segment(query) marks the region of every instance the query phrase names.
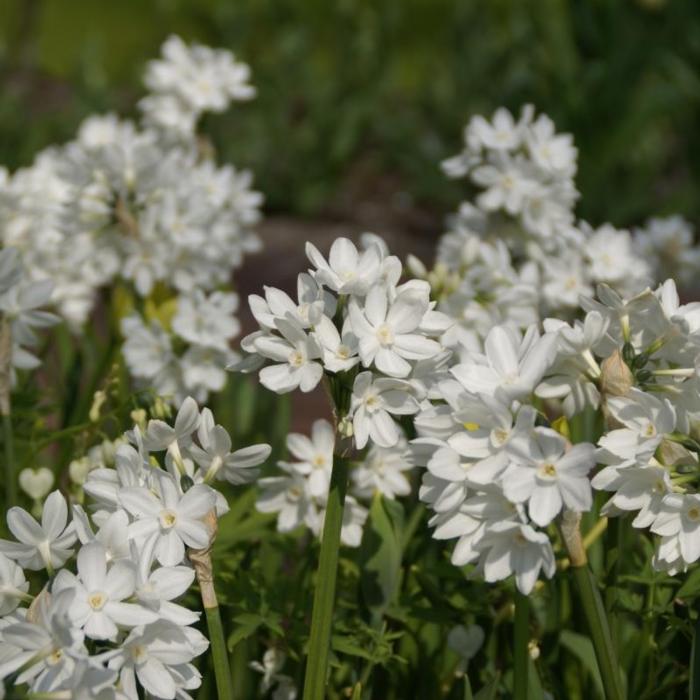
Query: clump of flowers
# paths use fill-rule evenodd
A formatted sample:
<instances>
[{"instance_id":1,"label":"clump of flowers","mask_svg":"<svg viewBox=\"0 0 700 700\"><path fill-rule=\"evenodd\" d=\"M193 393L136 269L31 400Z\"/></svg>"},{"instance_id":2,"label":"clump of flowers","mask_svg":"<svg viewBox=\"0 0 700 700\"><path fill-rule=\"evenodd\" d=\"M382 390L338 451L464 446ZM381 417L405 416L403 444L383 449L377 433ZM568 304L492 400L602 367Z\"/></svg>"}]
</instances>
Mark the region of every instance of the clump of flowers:
<instances>
[{"instance_id":1,"label":"clump of flowers","mask_svg":"<svg viewBox=\"0 0 700 700\"><path fill-rule=\"evenodd\" d=\"M219 391L225 378L214 369L231 360L227 342L237 331L235 300L217 290L230 282L232 270L239 266L245 254L260 249L253 228L260 216L261 195L251 189L251 174L228 165L219 166L195 130L198 117L208 111L224 111L233 100L252 98L248 67L235 61L228 51L186 45L174 36L163 45L164 58L148 65L145 83L153 92L140 103L145 115L143 126L110 114L90 117L81 124L75 141L41 152L31 166L5 178L0 189L0 218L3 222L3 241L22 250L28 279L53 282L52 302L75 329L80 329L94 309L100 288L128 288L128 304L120 294L121 311L134 307L122 330L132 344L125 358L132 374L180 400L190 393L204 399L209 391ZM215 339L192 327L191 315L195 313L222 319L222 328ZM162 354L165 368L138 362L139 354ZM153 314L166 303L177 310ZM180 321L180 329L169 326L173 315ZM171 348L180 343L180 352Z\"/></svg>"},{"instance_id":2,"label":"clump of flowers","mask_svg":"<svg viewBox=\"0 0 700 700\"><path fill-rule=\"evenodd\" d=\"M99 691L99 698L138 698L143 691L159 698L189 697L187 692L201 686L201 675L192 662L208 649L209 642L194 626L200 614L178 603L200 573L198 565L214 539L216 518L229 508L215 486L218 481L245 484L257 477L257 467L271 454L269 445L256 445L233 451L229 435L206 408L200 412L193 398L186 398L172 426L160 420L151 420L143 434L136 425L116 449L115 466L92 469L83 486L89 500L86 509L75 503L69 519L69 504L58 490L46 497L39 522L19 506L7 512L7 525L15 540L0 540L0 643L3 651L0 678L16 685L28 684L31 693L62 697L82 697ZM33 594L24 571L45 572L49 579Z\"/></svg>"}]
</instances>

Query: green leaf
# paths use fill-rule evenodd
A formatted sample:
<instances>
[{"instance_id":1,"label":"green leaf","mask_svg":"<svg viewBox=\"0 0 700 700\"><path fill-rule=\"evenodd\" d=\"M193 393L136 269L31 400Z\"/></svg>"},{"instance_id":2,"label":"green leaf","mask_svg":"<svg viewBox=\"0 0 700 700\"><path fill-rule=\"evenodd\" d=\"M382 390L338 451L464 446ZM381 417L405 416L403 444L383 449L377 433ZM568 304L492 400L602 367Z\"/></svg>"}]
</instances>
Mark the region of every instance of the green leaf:
<instances>
[{"instance_id":1,"label":"green leaf","mask_svg":"<svg viewBox=\"0 0 700 700\"><path fill-rule=\"evenodd\" d=\"M468 675L465 674L463 678L464 683L464 689L463 700L474 700L474 697L472 691L471 685L469 680Z\"/></svg>"},{"instance_id":2,"label":"green leaf","mask_svg":"<svg viewBox=\"0 0 700 700\"><path fill-rule=\"evenodd\" d=\"M682 585L676 594L678 598L691 598L700 594L700 568L695 568L687 577Z\"/></svg>"},{"instance_id":3,"label":"green leaf","mask_svg":"<svg viewBox=\"0 0 700 700\"><path fill-rule=\"evenodd\" d=\"M560 643L564 647L571 653L578 658L584 668L591 676L599 696L604 697L603 685L592 642L588 637L568 630L563 630L560 635Z\"/></svg>"},{"instance_id":4,"label":"green leaf","mask_svg":"<svg viewBox=\"0 0 700 700\"><path fill-rule=\"evenodd\" d=\"M334 635L332 638L332 649L335 651L352 656L359 657L368 660L373 660L373 655L371 651L360 645L359 641L351 637Z\"/></svg>"},{"instance_id":5,"label":"green leaf","mask_svg":"<svg viewBox=\"0 0 700 700\"><path fill-rule=\"evenodd\" d=\"M401 536L404 520L403 506L396 501L383 498L378 492L373 499L360 550L361 575L361 588L364 601L370 611L380 617L391 603L398 588L401 575L401 561L402 557Z\"/></svg>"},{"instance_id":6,"label":"green leaf","mask_svg":"<svg viewBox=\"0 0 700 700\"><path fill-rule=\"evenodd\" d=\"M497 697L497 693L500 682L500 674L497 674L495 678L491 682L485 686L474 696L474 700L493 700Z\"/></svg>"},{"instance_id":7,"label":"green leaf","mask_svg":"<svg viewBox=\"0 0 700 700\"><path fill-rule=\"evenodd\" d=\"M357 682L354 687L352 693L351 700L361 700L362 692L362 686L360 682Z\"/></svg>"},{"instance_id":8,"label":"green leaf","mask_svg":"<svg viewBox=\"0 0 700 700\"><path fill-rule=\"evenodd\" d=\"M234 630L229 637L227 643L229 651L232 651L239 642L250 637L264 623L264 619L259 615L247 613L243 613L233 618L236 625Z\"/></svg>"}]
</instances>

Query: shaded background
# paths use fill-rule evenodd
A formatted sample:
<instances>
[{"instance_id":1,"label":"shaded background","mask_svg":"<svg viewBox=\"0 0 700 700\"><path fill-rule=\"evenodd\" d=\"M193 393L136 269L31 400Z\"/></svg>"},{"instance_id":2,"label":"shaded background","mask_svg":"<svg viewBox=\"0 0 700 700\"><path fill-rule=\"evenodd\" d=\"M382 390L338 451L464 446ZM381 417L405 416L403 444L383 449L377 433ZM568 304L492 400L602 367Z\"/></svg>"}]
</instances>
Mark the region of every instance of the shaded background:
<instances>
[{"instance_id":1,"label":"shaded background","mask_svg":"<svg viewBox=\"0 0 700 700\"><path fill-rule=\"evenodd\" d=\"M235 105L227 114L207 117L206 129L212 133L221 158L255 171L257 188L266 195L265 220L260 228L266 250L235 276L243 295L266 283L290 289L303 262L303 240L312 240L325 249L333 238L371 230L386 236L396 253L414 252L429 262L446 213L455 209L463 194L463 183L445 180L438 162L460 150L463 124L476 112L489 114L502 104L517 112L525 101L550 114L560 130L573 132L580 154L578 214L596 224L609 221L619 227L642 223L649 215L679 212L695 223L700 217L700 1L684 0L300 0L0 0L0 162L11 168L30 163L37 149L72 138L81 119L91 113L109 111L136 117L135 102L144 93L140 81L145 62L158 54L161 42L171 33L230 50L251 65L258 96L254 102Z\"/></svg>"}]
</instances>

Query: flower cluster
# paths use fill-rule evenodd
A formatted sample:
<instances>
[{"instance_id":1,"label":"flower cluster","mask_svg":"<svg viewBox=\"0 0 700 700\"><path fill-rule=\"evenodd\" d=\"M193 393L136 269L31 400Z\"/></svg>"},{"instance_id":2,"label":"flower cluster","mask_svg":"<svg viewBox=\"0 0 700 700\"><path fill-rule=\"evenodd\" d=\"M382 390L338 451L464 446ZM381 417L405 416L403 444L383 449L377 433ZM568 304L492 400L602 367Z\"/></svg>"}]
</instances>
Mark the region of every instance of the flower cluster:
<instances>
[{"instance_id":1,"label":"flower cluster","mask_svg":"<svg viewBox=\"0 0 700 700\"><path fill-rule=\"evenodd\" d=\"M262 512L277 514L277 527L280 532L288 532L302 525L310 529L318 537L322 531L333 463L335 440L333 428L328 421L321 419L314 422L310 438L294 432L287 437L287 449L297 461L277 463L285 475L262 478L258 482L261 492L256 507ZM403 435L396 445L388 448L372 444L363 459L353 466L351 494L346 497L341 534L341 542L348 546L359 547L368 510L359 502L371 499L376 492L390 499L410 494L411 485L405 472L413 468L412 454Z\"/></svg>"},{"instance_id":2,"label":"flower cluster","mask_svg":"<svg viewBox=\"0 0 700 700\"><path fill-rule=\"evenodd\" d=\"M336 407L346 424L343 429L353 434L356 448L363 449L369 442L388 449L398 444L400 432L393 417L417 413L420 399L428 393L426 363L435 363L437 358L449 355L436 340L452 323L445 315L434 310L435 303L430 300L430 287L426 282L414 279L399 285L403 267L397 257L389 255L383 242L375 236L367 236L364 249L358 250L349 239L339 238L333 243L328 260L311 244L307 243L307 255L314 269L298 276L297 301L279 289L265 288L265 296L250 295L249 303L260 329L243 339L241 346L248 355L232 368L250 371L260 368L260 382L272 391L283 393L299 388L303 393L313 390L325 376L338 379L333 386L347 397L346 405Z\"/></svg>"},{"instance_id":3,"label":"flower cluster","mask_svg":"<svg viewBox=\"0 0 700 700\"><path fill-rule=\"evenodd\" d=\"M0 540L0 679L30 686L32 693L66 697L139 698L141 691L166 699L190 697L186 692L200 686L201 676L191 662L208 648L208 640L192 626L200 615L176 602L189 588L196 576L186 552L207 549L214 536L212 522L228 508L224 497L210 485L221 479L237 485L255 479L258 466L270 455L269 445L256 445L232 452L229 434L216 422L208 408L201 411L190 397L183 402L173 425L151 419L144 434L136 426L116 449L115 468L97 468L90 472L83 487L90 500L88 510L74 503L70 522L67 502L58 490L47 496L39 522L20 507L11 508L6 523L17 541ZM50 579L34 597L24 572L46 570ZM155 457L162 453L162 466Z\"/></svg>"},{"instance_id":4,"label":"flower cluster","mask_svg":"<svg viewBox=\"0 0 700 700\"><path fill-rule=\"evenodd\" d=\"M60 319L54 314L40 309L48 304L51 297L53 286L50 280L38 282L31 281L24 272L20 252L15 248L5 248L0 251L0 317L3 321L3 327L0 331L2 348L0 353L4 354L9 351L8 361L10 366L12 383L15 383L15 369L25 370L34 369L40 364L40 360L31 351L39 342L37 330L55 325Z\"/></svg>"},{"instance_id":5,"label":"flower cluster","mask_svg":"<svg viewBox=\"0 0 700 700\"><path fill-rule=\"evenodd\" d=\"M231 349L229 343L238 334L240 325L234 314L238 307L238 297L235 293L217 291L207 294L198 288L189 294L182 294L172 303L168 302L147 321L138 314L131 314L122 320L121 327L124 337L123 354L130 372L140 383L153 389L159 396L172 397L178 406L187 395L192 395L199 401L205 401L209 393L223 390L226 378L224 367L235 359L236 355Z\"/></svg>"},{"instance_id":6,"label":"flower cluster","mask_svg":"<svg viewBox=\"0 0 700 700\"><path fill-rule=\"evenodd\" d=\"M192 136L198 119L205 112L224 112L233 100L249 100L255 95L255 89L249 84L250 72L248 65L236 61L231 52L195 44L188 47L178 36L170 36L162 46L162 59L149 62L145 76L145 82L150 94L139 102L139 106L143 112L146 122L166 131L188 139Z\"/></svg>"},{"instance_id":7,"label":"flower cluster","mask_svg":"<svg viewBox=\"0 0 700 700\"><path fill-rule=\"evenodd\" d=\"M246 83L248 68L235 62L230 53L197 46L189 48L174 36L164 44L165 60L153 62L147 69L147 84L154 92L141 103L148 119L142 127L111 114L85 119L74 142L42 151L31 166L4 178L0 191L0 213L4 242L24 251L24 263L30 280L53 281L53 299L62 315L78 330L94 308L99 288L124 286L135 291L136 314L145 314L142 300L175 303L181 316L192 315L192 306L220 305L216 313L228 316L225 323L236 328L233 302L210 296L217 288L230 282L232 269L240 265L244 255L260 247L252 226L258 221L262 196L251 189L251 174L228 165L219 166L193 130L196 117L207 110L223 111L232 100L252 97L252 90ZM222 357L211 357L221 344L194 342L176 331L193 348L179 368L178 382L203 398L207 389L221 388L222 376L212 377L212 368ZM144 377L147 370L130 361L128 366L136 376ZM170 334L172 329L161 321L152 334ZM140 333L147 353L154 341L147 333ZM134 321L126 329L127 334L138 323ZM151 318L141 323L150 326Z\"/></svg>"}]
</instances>

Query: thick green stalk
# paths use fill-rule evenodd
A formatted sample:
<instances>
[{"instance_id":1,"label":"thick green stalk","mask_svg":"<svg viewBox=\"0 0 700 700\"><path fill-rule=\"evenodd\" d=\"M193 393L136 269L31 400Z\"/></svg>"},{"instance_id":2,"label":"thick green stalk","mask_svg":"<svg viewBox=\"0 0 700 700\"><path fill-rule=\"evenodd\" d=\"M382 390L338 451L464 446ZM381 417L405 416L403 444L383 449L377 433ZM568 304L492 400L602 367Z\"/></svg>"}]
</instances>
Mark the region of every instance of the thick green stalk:
<instances>
[{"instance_id":1,"label":"thick green stalk","mask_svg":"<svg viewBox=\"0 0 700 700\"><path fill-rule=\"evenodd\" d=\"M304 688L303 700L324 700L325 691L335 595L341 530L349 467L349 459L335 455L334 459L327 503L315 589Z\"/></svg>"},{"instance_id":2,"label":"thick green stalk","mask_svg":"<svg viewBox=\"0 0 700 700\"><path fill-rule=\"evenodd\" d=\"M529 641L529 598L516 590L515 599L514 630L514 661L513 694L514 700L527 700L528 696Z\"/></svg>"},{"instance_id":3,"label":"thick green stalk","mask_svg":"<svg viewBox=\"0 0 700 700\"><path fill-rule=\"evenodd\" d=\"M207 621L211 654L214 667L218 700L234 700L233 692L232 677L227 647L215 588L211 550L217 531L217 519L216 514L214 510L207 514L206 522L210 535L210 543L208 547L198 550L188 549L189 558L194 568L200 589L200 593Z\"/></svg>"},{"instance_id":4,"label":"thick green stalk","mask_svg":"<svg viewBox=\"0 0 700 700\"><path fill-rule=\"evenodd\" d=\"M618 664L604 606L594 576L587 564L577 566L572 566L571 570L576 582L583 611L587 621L607 700L624 700Z\"/></svg>"},{"instance_id":5,"label":"thick green stalk","mask_svg":"<svg viewBox=\"0 0 700 700\"><path fill-rule=\"evenodd\" d=\"M232 679L227 648L218 604L216 607L204 607L207 623L217 689L218 700L232 700L233 696Z\"/></svg>"}]
</instances>

